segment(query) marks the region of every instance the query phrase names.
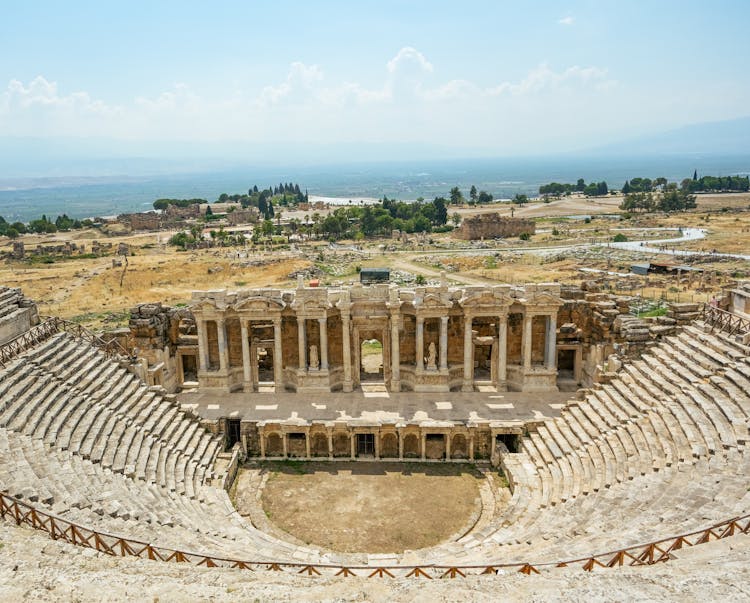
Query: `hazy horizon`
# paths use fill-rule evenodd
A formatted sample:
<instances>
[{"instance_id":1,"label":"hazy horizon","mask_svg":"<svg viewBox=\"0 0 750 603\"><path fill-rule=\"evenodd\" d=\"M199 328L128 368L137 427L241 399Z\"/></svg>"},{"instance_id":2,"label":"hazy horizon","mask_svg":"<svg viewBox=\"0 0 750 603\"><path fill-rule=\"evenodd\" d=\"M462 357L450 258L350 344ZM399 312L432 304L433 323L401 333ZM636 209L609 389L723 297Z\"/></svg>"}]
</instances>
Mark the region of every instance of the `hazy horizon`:
<instances>
[{"instance_id":1,"label":"hazy horizon","mask_svg":"<svg viewBox=\"0 0 750 603\"><path fill-rule=\"evenodd\" d=\"M307 4L283 0L272 4L231 1L212 3L131 2L126 5L90 4L74 0L64 4L48 1L5 5L0 28L0 178L24 175L48 161L51 174L82 175L87 166L71 165L71 160L89 161L95 169L97 160L169 161L214 164L229 158L274 164L358 160L521 157L578 153L707 123L747 120L750 80L741 76L750 58L750 48L744 28L747 5L737 0L710 4L679 0L627 2L574 0L563 5L549 0L529 6L485 0L461 4L435 1L356 3L331 0ZM699 152L721 152L722 148L697 148Z\"/></svg>"}]
</instances>

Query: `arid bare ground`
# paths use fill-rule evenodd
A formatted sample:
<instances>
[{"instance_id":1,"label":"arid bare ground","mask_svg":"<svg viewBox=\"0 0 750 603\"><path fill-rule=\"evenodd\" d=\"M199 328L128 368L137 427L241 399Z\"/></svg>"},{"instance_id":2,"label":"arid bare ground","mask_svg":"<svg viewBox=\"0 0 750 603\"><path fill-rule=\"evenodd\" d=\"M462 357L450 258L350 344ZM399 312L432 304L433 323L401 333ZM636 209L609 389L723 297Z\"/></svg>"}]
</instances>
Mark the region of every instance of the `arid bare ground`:
<instances>
[{"instance_id":1,"label":"arid bare ground","mask_svg":"<svg viewBox=\"0 0 750 603\"><path fill-rule=\"evenodd\" d=\"M481 506L477 484L482 475L469 466L462 464L372 463L298 463L269 463L265 466L271 474L262 493L262 503L269 520L301 541L342 552L396 553L435 545L462 530ZM255 495L238 491L236 495L238 509L242 514L242 497Z\"/></svg>"},{"instance_id":2,"label":"arid bare ground","mask_svg":"<svg viewBox=\"0 0 750 603\"><path fill-rule=\"evenodd\" d=\"M356 267L385 266L435 281L447 265L449 279L465 284L537 282L555 280L573 283L589 278L578 271L582 267L627 272L634 261L647 261L647 256L613 253L598 258L570 256L543 259L539 254L514 254L513 248L563 247L591 240L608 240L623 228L638 228L628 236L651 238L659 233L647 230L666 226L707 228L707 238L682 244L681 248L746 254L750 247L750 194L698 195L698 210L669 216L637 214L625 221L596 218L590 222L567 220L561 217L576 214L616 213L621 198L614 196L592 200L575 196L545 203L535 202L514 210L517 216L539 217L536 234L527 243L515 239L487 244L495 250L494 257L471 255L473 247L446 234L431 234L422 242L405 244L389 238L357 242L363 252L329 250L327 242L306 243L300 252L254 249L241 250L225 248L181 252L164 244L171 233L139 233L109 238L96 230L63 232L52 235L25 235L21 238L29 254L38 244L47 245L71 240L89 246L93 239L114 245L125 241L134 253L126 268L112 266L112 255L96 258L56 258L49 264L33 259L0 263L0 282L7 286L22 286L27 295L38 301L41 313L71 318L93 328L120 326L127 321L127 310L138 302L160 302L173 305L189 303L192 290L255 287L291 287L296 283L288 275L317 265L325 274L322 283L358 280ZM747 271L747 262L705 262L699 267L731 274ZM479 207L449 208L450 213L466 214L493 211L510 215L509 203ZM0 251L11 251L12 241L0 236ZM327 274L329 265L343 263L343 272ZM700 299L708 299L714 292L703 290ZM671 261L668 256L655 258Z\"/></svg>"}]
</instances>

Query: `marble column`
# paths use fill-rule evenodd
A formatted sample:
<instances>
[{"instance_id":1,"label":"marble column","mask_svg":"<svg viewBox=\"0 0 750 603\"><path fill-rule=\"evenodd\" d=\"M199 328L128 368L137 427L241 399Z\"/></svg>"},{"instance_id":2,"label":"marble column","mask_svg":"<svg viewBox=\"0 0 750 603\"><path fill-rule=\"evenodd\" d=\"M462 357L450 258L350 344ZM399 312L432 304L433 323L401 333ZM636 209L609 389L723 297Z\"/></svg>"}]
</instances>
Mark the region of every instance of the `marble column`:
<instances>
[{"instance_id":1,"label":"marble column","mask_svg":"<svg viewBox=\"0 0 750 603\"><path fill-rule=\"evenodd\" d=\"M464 323L464 370L462 391L473 391L473 337L472 328L473 318L470 316L465 316Z\"/></svg>"},{"instance_id":2,"label":"marble column","mask_svg":"<svg viewBox=\"0 0 750 603\"><path fill-rule=\"evenodd\" d=\"M251 371L248 323L246 319L241 319L242 354L243 366L243 378L245 391L252 391L253 387Z\"/></svg>"},{"instance_id":3,"label":"marble column","mask_svg":"<svg viewBox=\"0 0 750 603\"><path fill-rule=\"evenodd\" d=\"M424 367L424 318L420 317L417 317L416 322L416 371L422 371Z\"/></svg>"},{"instance_id":4,"label":"marble column","mask_svg":"<svg viewBox=\"0 0 750 603\"><path fill-rule=\"evenodd\" d=\"M472 431L469 436L469 460L472 461L474 460L474 435Z\"/></svg>"},{"instance_id":5,"label":"marble column","mask_svg":"<svg viewBox=\"0 0 750 603\"><path fill-rule=\"evenodd\" d=\"M446 316L441 317L440 334L440 348L439 352L440 356L440 370L442 371L447 370L448 366L448 353L447 355L448 347L448 325L449 317Z\"/></svg>"},{"instance_id":6,"label":"marble column","mask_svg":"<svg viewBox=\"0 0 750 603\"><path fill-rule=\"evenodd\" d=\"M532 316L525 313L523 320L523 339L522 343L523 353L523 364L525 372L531 368L532 344Z\"/></svg>"},{"instance_id":7,"label":"marble column","mask_svg":"<svg viewBox=\"0 0 750 603\"><path fill-rule=\"evenodd\" d=\"M265 453L265 442L266 438L265 433L264 431L261 431L260 436L260 453L261 459L265 459L266 454Z\"/></svg>"},{"instance_id":8,"label":"marble column","mask_svg":"<svg viewBox=\"0 0 750 603\"><path fill-rule=\"evenodd\" d=\"M308 427L305 431L305 436L306 454L306 458L309 459L311 458L311 451L310 432Z\"/></svg>"},{"instance_id":9,"label":"marble column","mask_svg":"<svg viewBox=\"0 0 750 603\"><path fill-rule=\"evenodd\" d=\"M306 331L305 320L302 316L297 316L298 338L299 360L299 369L303 371L307 369Z\"/></svg>"},{"instance_id":10,"label":"marble column","mask_svg":"<svg viewBox=\"0 0 750 603\"><path fill-rule=\"evenodd\" d=\"M554 370L556 366L556 326L557 318L555 314L547 316L547 324L545 344L546 344L545 351L545 365L547 369Z\"/></svg>"},{"instance_id":11,"label":"marble column","mask_svg":"<svg viewBox=\"0 0 750 603\"><path fill-rule=\"evenodd\" d=\"M220 370L224 372L228 371L228 353L225 321L221 319L216 321L217 325L217 332L220 366Z\"/></svg>"},{"instance_id":12,"label":"marble column","mask_svg":"<svg viewBox=\"0 0 750 603\"><path fill-rule=\"evenodd\" d=\"M342 335L343 369L344 373L343 392L351 392L353 388L352 381L351 352L350 329L350 318L348 312L342 312Z\"/></svg>"},{"instance_id":13,"label":"marble column","mask_svg":"<svg viewBox=\"0 0 750 603\"><path fill-rule=\"evenodd\" d=\"M356 457L356 434L351 434L350 438L351 458L353 461Z\"/></svg>"},{"instance_id":14,"label":"marble column","mask_svg":"<svg viewBox=\"0 0 750 603\"><path fill-rule=\"evenodd\" d=\"M498 389L506 387L507 381L507 315L503 315L498 318L498 364L497 383Z\"/></svg>"},{"instance_id":15,"label":"marble column","mask_svg":"<svg viewBox=\"0 0 750 603\"><path fill-rule=\"evenodd\" d=\"M328 370L328 346L327 323L327 318L325 317L319 319L320 347L320 366L321 370Z\"/></svg>"},{"instance_id":16,"label":"marble column","mask_svg":"<svg viewBox=\"0 0 750 603\"><path fill-rule=\"evenodd\" d=\"M402 461L404 457L404 444L403 446L404 437L403 433L399 429L398 436L398 457L400 461Z\"/></svg>"},{"instance_id":17,"label":"marble column","mask_svg":"<svg viewBox=\"0 0 750 603\"><path fill-rule=\"evenodd\" d=\"M277 318L273 320L274 328L274 354L273 358L275 391L279 392L283 391L283 354L282 347L281 318Z\"/></svg>"},{"instance_id":18,"label":"marble column","mask_svg":"<svg viewBox=\"0 0 750 603\"><path fill-rule=\"evenodd\" d=\"M328 452L329 459L333 460L334 456L333 453L333 434L331 429L330 428L327 430Z\"/></svg>"},{"instance_id":19,"label":"marble column","mask_svg":"<svg viewBox=\"0 0 750 603\"><path fill-rule=\"evenodd\" d=\"M391 316L391 391L397 392L400 391L400 353L399 330L399 318L396 316Z\"/></svg>"},{"instance_id":20,"label":"marble column","mask_svg":"<svg viewBox=\"0 0 750 603\"><path fill-rule=\"evenodd\" d=\"M286 458L288 457L288 435L285 431L282 435L283 457Z\"/></svg>"},{"instance_id":21,"label":"marble column","mask_svg":"<svg viewBox=\"0 0 750 603\"><path fill-rule=\"evenodd\" d=\"M421 436L421 460L424 461L426 460L426 437L427 437L426 433L422 433Z\"/></svg>"},{"instance_id":22,"label":"marble column","mask_svg":"<svg viewBox=\"0 0 750 603\"><path fill-rule=\"evenodd\" d=\"M207 330L207 321L203 319L196 320L196 325L198 334L199 352L198 356L199 364L199 371L207 371L209 366L208 353Z\"/></svg>"},{"instance_id":23,"label":"marble column","mask_svg":"<svg viewBox=\"0 0 750 603\"><path fill-rule=\"evenodd\" d=\"M376 431L374 434L374 451L375 459L380 459L380 433Z\"/></svg>"},{"instance_id":24,"label":"marble column","mask_svg":"<svg viewBox=\"0 0 750 603\"><path fill-rule=\"evenodd\" d=\"M444 435L445 439L445 447L446 461L452 460L451 459L451 436L449 432Z\"/></svg>"}]
</instances>

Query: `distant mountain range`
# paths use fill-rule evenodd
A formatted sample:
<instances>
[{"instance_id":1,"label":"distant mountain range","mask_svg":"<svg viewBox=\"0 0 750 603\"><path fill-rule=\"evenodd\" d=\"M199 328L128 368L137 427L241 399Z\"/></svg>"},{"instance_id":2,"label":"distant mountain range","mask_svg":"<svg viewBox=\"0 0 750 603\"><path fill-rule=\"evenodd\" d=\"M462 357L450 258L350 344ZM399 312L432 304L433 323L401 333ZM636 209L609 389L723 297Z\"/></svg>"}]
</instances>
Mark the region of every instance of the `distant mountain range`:
<instances>
[{"instance_id":1,"label":"distant mountain range","mask_svg":"<svg viewBox=\"0 0 750 603\"><path fill-rule=\"evenodd\" d=\"M375 162L462 161L485 158L505 162L537 161L541 159L590 159L605 160L610 157L647 159L656 155L682 156L687 159L715 156L750 155L750 116L731 120L700 123L593 147L538 156L493 153L491 149L417 143L275 143L261 144L238 141L219 142L177 141L128 141L99 138L34 138L0 137L0 184L9 185L8 180L45 177L134 178L161 175L196 174L220 170L245 168L251 165L259 169L285 170L322 165L339 165Z\"/></svg>"},{"instance_id":2,"label":"distant mountain range","mask_svg":"<svg viewBox=\"0 0 750 603\"><path fill-rule=\"evenodd\" d=\"M750 116L735 119L694 124L670 130L596 147L590 150L598 154L626 155L681 154L690 155L719 154L723 155L750 154Z\"/></svg>"}]
</instances>

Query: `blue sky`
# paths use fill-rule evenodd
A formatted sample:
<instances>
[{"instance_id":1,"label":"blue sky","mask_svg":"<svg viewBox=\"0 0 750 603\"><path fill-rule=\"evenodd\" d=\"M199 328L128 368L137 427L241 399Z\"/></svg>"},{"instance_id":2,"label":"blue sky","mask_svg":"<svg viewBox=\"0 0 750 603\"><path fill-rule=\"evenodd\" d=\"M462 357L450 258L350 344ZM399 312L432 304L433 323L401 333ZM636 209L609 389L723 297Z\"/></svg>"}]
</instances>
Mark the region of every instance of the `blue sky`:
<instances>
[{"instance_id":1,"label":"blue sky","mask_svg":"<svg viewBox=\"0 0 750 603\"><path fill-rule=\"evenodd\" d=\"M4 2L0 11L0 136L69 137L107 137L148 145L153 140L222 142L351 144L356 143L449 145L483 154L570 150L700 122L750 115L750 42L746 32L750 8L746 1L674 1L468 2L405 1L349 2L74 2Z\"/></svg>"}]
</instances>

